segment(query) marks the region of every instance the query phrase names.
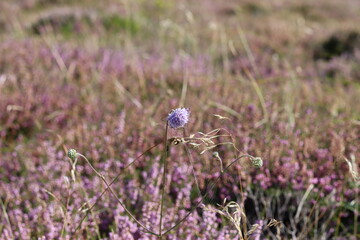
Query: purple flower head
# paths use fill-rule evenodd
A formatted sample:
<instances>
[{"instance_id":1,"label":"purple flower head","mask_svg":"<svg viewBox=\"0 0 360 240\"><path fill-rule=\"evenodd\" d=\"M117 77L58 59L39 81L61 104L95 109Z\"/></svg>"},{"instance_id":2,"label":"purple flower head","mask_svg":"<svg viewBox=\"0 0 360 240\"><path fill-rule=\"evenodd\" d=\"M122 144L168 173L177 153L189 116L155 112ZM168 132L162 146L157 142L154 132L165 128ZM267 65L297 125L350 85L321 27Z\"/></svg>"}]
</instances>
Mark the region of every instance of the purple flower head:
<instances>
[{"instance_id":1,"label":"purple flower head","mask_svg":"<svg viewBox=\"0 0 360 240\"><path fill-rule=\"evenodd\" d=\"M171 128L175 128L174 129L183 127L188 123L189 119L190 113L189 109L183 108L178 108L174 110L168 115L168 116L167 120Z\"/></svg>"}]
</instances>

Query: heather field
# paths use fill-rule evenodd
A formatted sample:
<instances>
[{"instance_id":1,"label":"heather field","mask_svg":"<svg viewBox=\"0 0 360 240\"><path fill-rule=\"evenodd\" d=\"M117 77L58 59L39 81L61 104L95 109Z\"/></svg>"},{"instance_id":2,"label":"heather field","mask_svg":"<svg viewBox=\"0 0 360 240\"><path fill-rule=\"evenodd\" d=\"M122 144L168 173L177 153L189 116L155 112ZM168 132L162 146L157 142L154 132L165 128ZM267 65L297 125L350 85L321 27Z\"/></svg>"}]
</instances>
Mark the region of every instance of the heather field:
<instances>
[{"instance_id":1,"label":"heather field","mask_svg":"<svg viewBox=\"0 0 360 240\"><path fill-rule=\"evenodd\" d=\"M298 1L276 0L152 0L0 0L0 239L47 239L206 240L319 239L351 240L360 239L360 4L359 0L304 0Z\"/></svg>"}]
</instances>

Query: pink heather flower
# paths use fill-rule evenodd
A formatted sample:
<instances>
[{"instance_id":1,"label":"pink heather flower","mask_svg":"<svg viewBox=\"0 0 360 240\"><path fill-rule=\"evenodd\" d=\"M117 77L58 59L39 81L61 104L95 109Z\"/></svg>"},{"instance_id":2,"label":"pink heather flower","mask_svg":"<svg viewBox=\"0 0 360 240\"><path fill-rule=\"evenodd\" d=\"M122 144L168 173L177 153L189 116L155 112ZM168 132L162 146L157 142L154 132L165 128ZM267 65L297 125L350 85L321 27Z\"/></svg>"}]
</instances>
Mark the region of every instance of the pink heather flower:
<instances>
[{"instance_id":1,"label":"pink heather flower","mask_svg":"<svg viewBox=\"0 0 360 240\"><path fill-rule=\"evenodd\" d=\"M188 123L189 119L190 113L189 109L183 108L178 108L174 110L168 115L168 116L167 120L171 128L175 128L174 129L183 127Z\"/></svg>"}]
</instances>

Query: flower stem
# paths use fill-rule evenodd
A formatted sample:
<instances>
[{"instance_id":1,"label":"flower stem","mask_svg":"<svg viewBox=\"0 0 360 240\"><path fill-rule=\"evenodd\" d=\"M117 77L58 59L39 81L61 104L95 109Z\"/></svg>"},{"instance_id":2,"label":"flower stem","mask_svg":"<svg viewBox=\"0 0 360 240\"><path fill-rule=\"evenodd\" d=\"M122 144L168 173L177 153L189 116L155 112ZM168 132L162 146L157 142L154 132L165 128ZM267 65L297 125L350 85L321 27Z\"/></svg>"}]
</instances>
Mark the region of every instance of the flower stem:
<instances>
[{"instance_id":1,"label":"flower stem","mask_svg":"<svg viewBox=\"0 0 360 240\"><path fill-rule=\"evenodd\" d=\"M160 207L160 214L159 233L159 238L162 239L162 226L163 214L164 200L165 190L166 180L167 164L167 160L166 162L168 151L168 143L167 138L168 126L168 122L166 122L165 132L164 137L164 142L163 163L163 168L162 185L162 189Z\"/></svg>"}]
</instances>

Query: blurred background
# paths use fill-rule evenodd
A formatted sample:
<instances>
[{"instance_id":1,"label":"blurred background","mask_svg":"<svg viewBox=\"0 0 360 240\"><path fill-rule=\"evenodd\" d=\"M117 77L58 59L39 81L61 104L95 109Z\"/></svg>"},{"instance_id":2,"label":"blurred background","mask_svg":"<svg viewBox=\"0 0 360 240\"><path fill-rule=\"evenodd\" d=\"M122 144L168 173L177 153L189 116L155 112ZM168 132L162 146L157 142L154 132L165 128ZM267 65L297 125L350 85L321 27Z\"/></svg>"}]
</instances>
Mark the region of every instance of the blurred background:
<instances>
[{"instance_id":1,"label":"blurred background","mask_svg":"<svg viewBox=\"0 0 360 240\"><path fill-rule=\"evenodd\" d=\"M222 127L233 134L239 152L261 157L264 164L260 169L246 168L240 164L231 169L216 185L206 206L215 208L226 199L238 202L247 217L247 228L258 223L257 232L244 237L250 239L360 239L359 217L360 93L360 0L287 1L283 0L229 0L225 1L205 0L134 0L0 0L0 239L157 239L146 233L128 217L114 197L105 194L76 232L72 235L90 205L95 202L105 187L86 163L78 160L75 177L71 172L72 166L66 156L67 149L72 148L87 156L92 164L110 181L129 163L144 151L162 140L166 118L171 109L181 106L192 110L187 133L207 132ZM161 171L161 146L150 151L130 169L126 170L113 187L128 208L147 226L157 229ZM173 147L170 154L166 190L168 194L165 229L186 214L197 199L194 176L182 147ZM236 230L232 223L216 214L199 208L185 222L168 235L166 239L236 239ZM210 151L205 154L189 146L194 163L194 172L203 193L219 175L219 162L213 159ZM215 149L226 164L237 154L225 145ZM272 218L281 222L281 226L268 226ZM181 131L170 130L169 136L183 135Z\"/></svg>"}]
</instances>

